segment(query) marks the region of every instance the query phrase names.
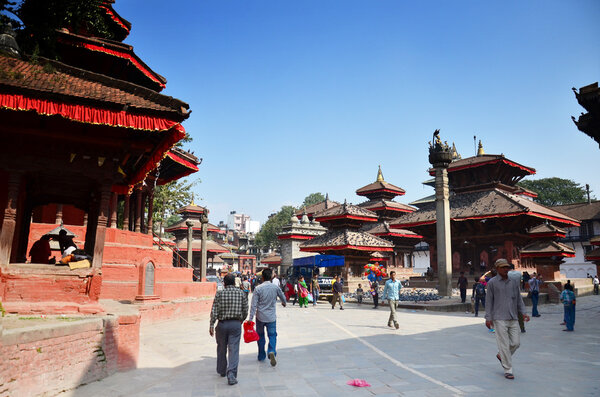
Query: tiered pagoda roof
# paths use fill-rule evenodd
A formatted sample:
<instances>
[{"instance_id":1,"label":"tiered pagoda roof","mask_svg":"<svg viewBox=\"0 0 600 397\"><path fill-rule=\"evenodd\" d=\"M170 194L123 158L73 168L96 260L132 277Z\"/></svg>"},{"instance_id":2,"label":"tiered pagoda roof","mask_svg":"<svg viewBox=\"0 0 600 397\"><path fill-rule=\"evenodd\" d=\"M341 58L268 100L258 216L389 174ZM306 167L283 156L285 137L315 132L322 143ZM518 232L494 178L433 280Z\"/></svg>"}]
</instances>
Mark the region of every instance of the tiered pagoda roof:
<instances>
[{"instance_id":1,"label":"tiered pagoda roof","mask_svg":"<svg viewBox=\"0 0 600 397\"><path fill-rule=\"evenodd\" d=\"M320 223L329 228L351 227L358 228L365 222L377 222L378 218L377 214L373 212L351 204L343 203L345 204L324 210L315 214L314 217Z\"/></svg>"},{"instance_id":2,"label":"tiered pagoda roof","mask_svg":"<svg viewBox=\"0 0 600 397\"><path fill-rule=\"evenodd\" d=\"M450 196L450 219L456 222L477 220L478 221L499 218L509 218L519 220L518 227L524 231L539 224L541 220L549 220L555 223L566 225L578 226L579 222L575 219L517 195L509 193L497 188L496 189L467 192ZM416 228L436 224L436 214L435 203L430 203L423 206L420 210L403 216L389 223L392 228Z\"/></svg>"},{"instance_id":3,"label":"tiered pagoda roof","mask_svg":"<svg viewBox=\"0 0 600 397\"><path fill-rule=\"evenodd\" d=\"M530 244L529 244L521 249L521 258L556 257L575 257L575 251L570 247L566 245L559 242L553 241L536 241Z\"/></svg>"},{"instance_id":4,"label":"tiered pagoda roof","mask_svg":"<svg viewBox=\"0 0 600 397\"><path fill-rule=\"evenodd\" d=\"M52 134L55 142L67 141L76 146L64 153L67 162L78 162L81 158L98 157L99 166L117 161L115 165L122 177L122 182L113 189L120 193L125 193L157 167L174 144L185 136L185 129L179 124L189 116L187 103L127 82L73 67L59 62L41 59L39 64L32 64L26 60L0 55L0 69L10 72L0 74L0 112L5 126L16 125L33 130L38 123L43 122L59 131L77 129L77 134L70 132ZM21 135L10 137L15 141L5 143L19 148ZM135 140L139 142L128 148L121 144L122 140ZM29 147L35 146L35 142L29 141ZM38 122L32 115L37 114Z\"/></svg>"},{"instance_id":5,"label":"tiered pagoda roof","mask_svg":"<svg viewBox=\"0 0 600 397\"><path fill-rule=\"evenodd\" d=\"M594 83L580 88L578 93L577 89L573 88L576 97L579 104L586 109L589 113L582 113L577 120L573 116L572 119L578 129L586 134L596 141L600 146L600 89L598 86L598 82Z\"/></svg>"},{"instance_id":6,"label":"tiered pagoda roof","mask_svg":"<svg viewBox=\"0 0 600 397\"><path fill-rule=\"evenodd\" d=\"M324 210L340 205L338 202L330 200L328 194L326 194L326 198L322 201L300 209L295 212L295 215L301 217L304 213L310 218L308 219L313 219L314 214L318 213Z\"/></svg>"},{"instance_id":7,"label":"tiered pagoda roof","mask_svg":"<svg viewBox=\"0 0 600 397\"><path fill-rule=\"evenodd\" d=\"M300 250L310 252L325 252L341 254L352 253L366 253L378 251L393 251L393 244L390 242L374 235L364 232L358 230L365 222L378 222L377 214L371 211L344 202L344 204L336 207L325 210L315 215L315 219L328 227L329 231L322 235L301 244Z\"/></svg>"},{"instance_id":8,"label":"tiered pagoda roof","mask_svg":"<svg viewBox=\"0 0 600 397\"><path fill-rule=\"evenodd\" d=\"M364 232L354 231L346 229L336 229L306 242L301 245L301 251L315 252L336 251L350 250L370 252L381 251L393 251L393 244L390 242L379 237Z\"/></svg>"},{"instance_id":9,"label":"tiered pagoda roof","mask_svg":"<svg viewBox=\"0 0 600 397\"><path fill-rule=\"evenodd\" d=\"M360 196L365 196L371 200L384 199L390 200L397 196L404 195L405 193L404 189L396 186L385 181L382 174L381 167L379 167L378 174L375 182L360 188L356 190L356 194Z\"/></svg>"},{"instance_id":10,"label":"tiered pagoda roof","mask_svg":"<svg viewBox=\"0 0 600 397\"><path fill-rule=\"evenodd\" d=\"M564 238L566 235L566 230L549 223L544 223L530 229L527 233L533 238Z\"/></svg>"}]
</instances>

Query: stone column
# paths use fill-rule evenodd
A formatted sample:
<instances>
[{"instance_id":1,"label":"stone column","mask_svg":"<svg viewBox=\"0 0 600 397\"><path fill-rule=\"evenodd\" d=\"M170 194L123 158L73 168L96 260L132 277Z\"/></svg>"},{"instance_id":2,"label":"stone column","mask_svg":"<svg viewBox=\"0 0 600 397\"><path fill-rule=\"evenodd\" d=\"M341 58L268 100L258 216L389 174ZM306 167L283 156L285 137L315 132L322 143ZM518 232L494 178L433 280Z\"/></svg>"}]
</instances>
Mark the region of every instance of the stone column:
<instances>
[{"instance_id":1,"label":"stone column","mask_svg":"<svg viewBox=\"0 0 600 397\"><path fill-rule=\"evenodd\" d=\"M140 192L139 190L135 192L135 226L134 231L138 233L142 232L141 231L141 213L142 201L142 197L141 190Z\"/></svg>"},{"instance_id":2,"label":"stone column","mask_svg":"<svg viewBox=\"0 0 600 397\"><path fill-rule=\"evenodd\" d=\"M20 186L21 174L16 172L10 172L8 180L8 187L7 202L4 211L4 216L1 230L0 231L0 265L8 264L10 260L15 229L17 213L18 198Z\"/></svg>"},{"instance_id":3,"label":"stone column","mask_svg":"<svg viewBox=\"0 0 600 397\"><path fill-rule=\"evenodd\" d=\"M100 193L100 196L98 210L98 219L96 225L96 230L94 243L92 267L97 269L101 268L103 259L103 253L105 240L107 220L109 212L109 208L111 197L111 189L110 184L104 184Z\"/></svg>"},{"instance_id":4,"label":"stone column","mask_svg":"<svg viewBox=\"0 0 600 397\"><path fill-rule=\"evenodd\" d=\"M127 194L124 196L124 200L123 221L123 230L129 230L130 218L130 196L131 195Z\"/></svg>"},{"instance_id":5,"label":"stone column","mask_svg":"<svg viewBox=\"0 0 600 397\"><path fill-rule=\"evenodd\" d=\"M433 166L435 170L436 212L436 243L438 274L438 295L451 297L452 293L452 269L451 246L450 213L448 177L447 169L452 159L452 155L450 149L447 144L442 144L439 135L439 129L434 134L433 146L430 142L429 155L429 161Z\"/></svg>"},{"instance_id":6,"label":"stone column","mask_svg":"<svg viewBox=\"0 0 600 397\"><path fill-rule=\"evenodd\" d=\"M117 214L118 198L118 194L114 192L111 194L110 215L110 228L117 228Z\"/></svg>"},{"instance_id":7,"label":"stone column","mask_svg":"<svg viewBox=\"0 0 600 397\"><path fill-rule=\"evenodd\" d=\"M55 223L59 225L63 223L63 204L57 204L56 212Z\"/></svg>"},{"instance_id":8,"label":"stone column","mask_svg":"<svg viewBox=\"0 0 600 397\"><path fill-rule=\"evenodd\" d=\"M192 245L193 239L193 222L190 221L186 221L186 226L188 227L187 240L187 259L188 265L192 267L193 269L193 249Z\"/></svg>"},{"instance_id":9,"label":"stone column","mask_svg":"<svg viewBox=\"0 0 600 397\"><path fill-rule=\"evenodd\" d=\"M202 235L201 246L201 262L200 266L201 270L201 281L206 281L207 257L206 243L207 237L207 233L208 215L207 217L208 210L204 210L207 212L202 214L200 218L201 222L201 231Z\"/></svg>"}]
</instances>

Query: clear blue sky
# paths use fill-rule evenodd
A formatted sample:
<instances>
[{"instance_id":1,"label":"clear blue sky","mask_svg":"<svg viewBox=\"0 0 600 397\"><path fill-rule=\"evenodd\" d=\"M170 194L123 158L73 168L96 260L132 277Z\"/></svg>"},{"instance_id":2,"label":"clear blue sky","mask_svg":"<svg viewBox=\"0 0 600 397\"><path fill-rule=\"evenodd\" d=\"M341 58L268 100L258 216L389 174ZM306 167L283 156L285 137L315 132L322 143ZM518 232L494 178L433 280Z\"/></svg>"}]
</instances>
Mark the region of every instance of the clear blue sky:
<instances>
[{"instance_id":1,"label":"clear blue sky","mask_svg":"<svg viewBox=\"0 0 600 397\"><path fill-rule=\"evenodd\" d=\"M549 1L332 1L250 1L184 1L118 0L114 8L134 25L126 41L149 66L169 80L164 93L188 102L194 112L183 125L195 140L188 147L204 160L197 175L202 181L195 191L210 210L212 223L224 220L231 209L246 213L263 222L283 205L298 205L311 192L328 192L331 199L356 203L363 201L354 190L374 181L380 163L386 180L405 189L408 194L396 200L407 203L434 192L420 183L428 178L427 144L434 130L440 128L442 139L455 143L463 158L474 154L473 135L482 140L486 153L500 154L537 170L536 178L557 176L588 184L600 198L600 149L592 139L577 130L570 118L583 112L571 90L600 80L600 0Z\"/></svg>"}]
</instances>

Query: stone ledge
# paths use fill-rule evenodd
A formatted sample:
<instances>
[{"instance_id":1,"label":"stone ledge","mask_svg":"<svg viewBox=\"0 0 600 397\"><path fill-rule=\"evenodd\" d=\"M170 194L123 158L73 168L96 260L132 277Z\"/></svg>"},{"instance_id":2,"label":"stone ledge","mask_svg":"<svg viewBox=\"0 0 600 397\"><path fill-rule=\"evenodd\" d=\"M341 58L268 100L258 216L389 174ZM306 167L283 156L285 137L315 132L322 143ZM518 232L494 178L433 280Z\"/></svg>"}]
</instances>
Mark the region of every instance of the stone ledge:
<instances>
[{"instance_id":1,"label":"stone ledge","mask_svg":"<svg viewBox=\"0 0 600 397\"><path fill-rule=\"evenodd\" d=\"M61 320L56 320L59 322L53 322L46 324L38 324L28 327L23 328L5 329L2 334L1 338L3 346L28 343L43 340L55 338L91 331L101 331L103 328L103 318L93 318L83 319L66 323Z\"/></svg>"}]
</instances>

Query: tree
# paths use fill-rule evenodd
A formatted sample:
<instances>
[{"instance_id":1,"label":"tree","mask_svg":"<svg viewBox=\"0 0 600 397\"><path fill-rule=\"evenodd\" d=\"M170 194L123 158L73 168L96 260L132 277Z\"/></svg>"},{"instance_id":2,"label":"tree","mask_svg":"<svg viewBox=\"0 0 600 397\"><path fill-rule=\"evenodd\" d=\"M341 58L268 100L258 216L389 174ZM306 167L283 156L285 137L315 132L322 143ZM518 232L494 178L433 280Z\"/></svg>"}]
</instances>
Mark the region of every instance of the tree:
<instances>
[{"instance_id":1,"label":"tree","mask_svg":"<svg viewBox=\"0 0 600 397\"><path fill-rule=\"evenodd\" d=\"M159 223L159 234L162 234L163 224L169 222L176 222L178 218L172 218L176 213L177 209L189 204L193 198L192 188L198 183L200 183L200 179L189 182L185 179L181 181L173 181L161 186L156 186L154 194L153 215L153 222Z\"/></svg>"},{"instance_id":2,"label":"tree","mask_svg":"<svg viewBox=\"0 0 600 397\"><path fill-rule=\"evenodd\" d=\"M518 183L518 185L535 192L539 195L534 201L546 206L553 206L557 205L577 203L587 201L586 188L569 179L564 179L556 177L545 178L534 180L525 180Z\"/></svg>"},{"instance_id":3,"label":"tree","mask_svg":"<svg viewBox=\"0 0 600 397\"><path fill-rule=\"evenodd\" d=\"M316 193L312 193L305 197L304 201L303 202L302 207L308 207L308 206L322 202L325 200L325 196L322 193L318 192Z\"/></svg>"},{"instance_id":4,"label":"tree","mask_svg":"<svg viewBox=\"0 0 600 397\"><path fill-rule=\"evenodd\" d=\"M270 217L267 221L261 228L258 234L256 235L255 244L260 247L265 248L274 248L279 245L277 235L281 230L283 226L289 223L292 216L297 209L292 206L283 206L280 211Z\"/></svg>"}]
</instances>

